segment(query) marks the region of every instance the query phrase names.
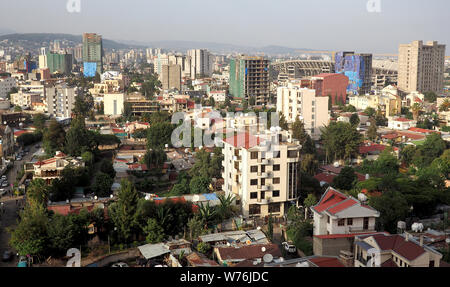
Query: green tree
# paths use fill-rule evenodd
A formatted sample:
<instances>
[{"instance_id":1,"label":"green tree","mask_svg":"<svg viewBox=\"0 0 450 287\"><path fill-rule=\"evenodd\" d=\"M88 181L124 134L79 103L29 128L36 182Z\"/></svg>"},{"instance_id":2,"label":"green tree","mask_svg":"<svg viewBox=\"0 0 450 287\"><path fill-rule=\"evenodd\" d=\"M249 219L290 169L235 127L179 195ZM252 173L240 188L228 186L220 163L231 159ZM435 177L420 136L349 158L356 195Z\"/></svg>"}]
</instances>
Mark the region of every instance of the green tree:
<instances>
[{"instance_id":1,"label":"green tree","mask_svg":"<svg viewBox=\"0 0 450 287\"><path fill-rule=\"evenodd\" d=\"M350 118L350 124L355 127L359 127L358 126L360 122L360 121L359 117L357 113L353 113Z\"/></svg>"},{"instance_id":2,"label":"green tree","mask_svg":"<svg viewBox=\"0 0 450 287\"><path fill-rule=\"evenodd\" d=\"M203 254L207 254L211 249L211 245L209 243L201 242L197 245L197 248L198 252L202 253Z\"/></svg>"},{"instance_id":3,"label":"green tree","mask_svg":"<svg viewBox=\"0 0 450 287\"><path fill-rule=\"evenodd\" d=\"M294 123L292 125L292 137L295 139L299 140L301 145L304 145L305 141L306 142L308 135L304 127L304 123L300 120L299 116L297 116Z\"/></svg>"},{"instance_id":4,"label":"green tree","mask_svg":"<svg viewBox=\"0 0 450 287\"><path fill-rule=\"evenodd\" d=\"M279 116L279 127L284 130L289 130L289 127L285 117L284 114L283 115L280 111Z\"/></svg>"},{"instance_id":5,"label":"green tree","mask_svg":"<svg viewBox=\"0 0 450 287\"><path fill-rule=\"evenodd\" d=\"M45 207L47 204L49 197L49 188L45 181L40 178L36 178L38 179L33 179L30 183L27 189L27 197L32 199L35 202Z\"/></svg>"},{"instance_id":6,"label":"green tree","mask_svg":"<svg viewBox=\"0 0 450 287\"><path fill-rule=\"evenodd\" d=\"M336 188L344 190L351 190L355 184L357 180L357 177L353 168L346 166L341 171L338 176L336 176L333 180L333 186Z\"/></svg>"},{"instance_id":7,"label":"green tree","mask_svg":"<svg viewBox=\"0 0 450 287\"><path fill-rule=\"evenodd\" d=\"M145 164L146 164L148 168L153 167L158 168L162 168L167 159L167 155L166 154L163 150L159 149L155 150L147 150L143 160Z\"/></svg>"},{"instance_id":8,"label":"green tree","mask_svg":"<svg viewBox=\"0 0 450 287\"><path fill-rule=\"evenodd\" d=\"M147 148L150 149L162 149L164 148L166 144L171 145L171 136L175 126L168 122L158 122L154 124L148 129L147 142Z\"/></svg>"},{"instance_id":9,"label":"green tree","mask_svg":"<svg viewBox=\"0 0 450 287\"><path fill-rule=\"evenodd\" d=\"M37 130L42 131L44 130L45 126L45 125L47 118L44 114L40 113L33 115L33 124Z\"/></svg>"},{"instance_id":10,"label":"green tree","mask_svg":"<svg viewBox=\"0 0 450 287\"><path fill-rule=\"evenodd\" d=\"M44 132L43 139L43 146L45 151L48 155L52 156L56 153L55 152L59 150L60 151L64 148L65 140L65 134L66 136L64 129L61 124L60 124L54 119L53 118L50 122L48 129Z\"/></svg>"},{"instance_id":11,"label":"green tree","mask_svg":"<svg viewBox=\"0 0 450 287\"><path fill-rule=\"evenodd\" d=\"M146 242L149 243L153 244L158 243L163 241L165 236L164 231L164 230L161 226L157 221L156 219L151 218L147 220L147 224L144 228L144 233L146 236Z\"/></svg>"},{"instance_id":12,"label":"green tree","mask_svg":"<svg viewBox=\"0 0 450 287\"><path fill-rule=\"evenodd\" d=\"M107 174L110 178L115 178L116 174L116 173L114 169L113 165L111 161L107 159L103 159L100 163L100 164L99 168L100 172Z\"/></svg>"},{"instance_id":13,"label":"green tree","mask_svg":"<svg viewBox=\"0 0 450 287\"><path fill-rule=\"evenodd\" d=\"M371 118L373 118L375 116L376 112L376 110L375 109L371 107L367 107L364 111L365 114Z\"/></svg>"},{"instance_id":14,"label":"green tree","mask_svg":"<svg viewBox=\"0 0 450 287\"><path fill-rule=\"evenodd\" d=\"M396 191L388 191L383 193L380 197L370 197L370 206L380 212L380 217L378 221L378 229L382 229L391 233L395 234L397 230L397 222L404 219L408 214L409 210L409 206L405 198L400 192Z\"/></svg>"},{"instance_id":15,"label":"green tree","mask_svg":"<svg viewBox=\"0 0 450 287\"><path fill-rule=\"evenodd\" d=\"M99 197L106 197L111 196L112 192L111 188L114 181L109 175L101 172L100 172L96 174L94 183L91 188L95 195Z\"/></svg>"},{"instance_id":16,"label":"green tree","mask_svg":"<svg viewBox=\"0 0 450 287\"><path fill-rule=\"evenodd\" d=\"M21 219L16 228L10 230L11 236L9 243L21 256L32 255L39 256L41 257L46 255L48 242L49 239L47 231L48 225L48 220L46 210L41 204L29 204L20 214Z\"/></svg>"},{"instance_id":17,"label":"green tree","mask_svg":"<svg viewBox=\"0 0 450 287\"><path fill-rule=\"evenodd\" d=\"M328 158L332 160L341 159L350 159L358 154L360 145L362 144L363 138L361 134L352 126L348 123L340 122L331 122L327 127L321 128L323 144Z\"/></svg>"},{"instance_id":18,"label":"green tree","mask_svg":"<svg viewBox=\"0 0 450 287\"><path fill-rule=\"evenodd\" d=\"M317 199L314 194L308 194L308 196L304 201L304 206L307 208L309 208L317 204Z\"/></svg>"},{"instance_id":19,"label":"green tree","mask_svg":"<svg viewBox=\"0 0 450 287\"><path fill-rule=\"evenodd\" d=\"M370 120L370 125L366 133L366 136L369 140L374 141L378 138L377 129L376 120L372 118Z\"/></svg>"},{"instance_id":20,"label":"green tree","mask_svg":"<svg viewBox=\"0 0 450 287\"><path fill-rule=\"evenodd\" d=\"M122 180L120 189L118 195L118 201L110 205L111 213L111 218L113 223L117 230L119 236L119 240L123 242L128 242L132 241L134 235L137 227L137 223L136 218L139 195L132 183L128 180Z\"/></svg>"},{"instance_id":21,"label":"green tree","mask_svg":"<svg viewBox=\"0 0 450 287\"><path fill-rule=\"evenodd\" d=\"M215 102L214 97L211 96L209 99L209 104L211 107L215 107Z\"/></svg>"},{"instance_id":22,"label":"green tree","mask_svg":"<svg viewBox=\"0 0 450 287\"><path fill-rule=\"evenodd\" d=\"M205 222L196 216L193 216L195 217L189 219L187 225L189 233L189 239L192 240L196 239L200 236L206 233L205 226Z\"/></svg>"},{"instance_id":23,"label":"green tree","mask_svg":"<svg viewBox=\"0 0 450 287\"><path fill-rule=\"evenodd\" d=\"M210 182L210 178L202 176L194 176L190 182L189 187L191 194L200 194L209 193L209 189L208 189Z\"/></svg>"},{"instance_id":24,"label":"green tree","mask_svg":"<svg viewBox=\"0 0 450 287\"><path fill-rule=\"evenodd\" d=\"M435 93L431 91L427 92L424 93L424 98L427 102L431 103L435 103L437 99L437 97L436 93Z\"/></svg>"},{"instance_id":25,"label":"green tree","mask_svg":"<svg viewBox=\"0 0 450 287\"><path fill-rule=\"evenodd\" d=\"M14 105L14 112L22 112L22 108L21 107L16 105L15 107Z\"/></svg>"}]
</instances>

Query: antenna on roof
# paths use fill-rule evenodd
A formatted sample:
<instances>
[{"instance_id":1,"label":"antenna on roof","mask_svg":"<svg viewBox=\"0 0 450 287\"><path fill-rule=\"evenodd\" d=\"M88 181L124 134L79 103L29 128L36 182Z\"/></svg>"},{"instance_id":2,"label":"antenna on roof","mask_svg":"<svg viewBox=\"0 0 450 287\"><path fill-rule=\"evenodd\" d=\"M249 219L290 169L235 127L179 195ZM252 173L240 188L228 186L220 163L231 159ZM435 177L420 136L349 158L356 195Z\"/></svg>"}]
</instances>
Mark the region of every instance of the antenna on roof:
<instances>
[{"instance_id":1,"label":"antenna on roof","mask_svg":"<svg viewBox=\"0 0 450 287\"><path fill-rule=\"evenodd\" d=\"M263 257L263 259L265 263L269 263L273 261L273 256L270 254L265 254Z\"/></svg>"}]
</instances>

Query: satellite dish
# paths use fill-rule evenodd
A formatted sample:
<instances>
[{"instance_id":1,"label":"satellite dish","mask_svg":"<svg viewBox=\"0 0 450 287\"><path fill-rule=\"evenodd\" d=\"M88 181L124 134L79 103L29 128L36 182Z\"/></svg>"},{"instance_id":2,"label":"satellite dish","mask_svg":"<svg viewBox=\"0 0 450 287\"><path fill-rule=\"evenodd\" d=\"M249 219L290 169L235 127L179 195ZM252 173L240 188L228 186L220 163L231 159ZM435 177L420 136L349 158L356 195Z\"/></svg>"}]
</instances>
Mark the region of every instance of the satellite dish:
<instances>
[{"instance_id":1,"label":"satellite dish","mask_svg":"<svg viewBox=\"0 0 450 287\"><path fill-rule=\"evenodd\" d=\"M99 198L96 196L94 196L94 199L97 200Z\"/></svg>"},{"instance_id":2,"label":"satellite dish","mask_svg":"<svg viewBox=\"0 0 450 287\"><path fill-rule=\"evenodd\" d=\"M198 195L194 195L193 198L193 202L197 202L200 201L200 196Z\"/></svg>"},{"instance_id":3,"label":"satellite dish","mask_svg":"<svg viewBox=\"0 0 450 287\"><path fill-rule=\"evenodd\" d=\"M228 241L226 245L228 246L232 246L231 245Z\"/></svg>"},{"instance_id":4,"label":"satellite dish","mask_svg":"<svg viewBox=\"0 0 450 287\"><path fill-rule=\"evenodd\" d=\"M306 262L302 262L300 263L301 262L297 263L296 267L309 267L309 264Z\"/></svg>"},{"instance_id":5,"label":"satellite dish","mask_svg":"<svg viewBox=\"0 0 450 287\"><path fill-rule=\"evenodd\" d=\"M165 144L165 148L168 148L169 145L167 144Z\"/></svg>"},{"instance_id":6,"label":"satellite dish","mask_svg":"<svg viewBox=\"0 0 450 287\"><path fill-rule=\"evenodd\" d=\"M265 263L269 263L273 261L273 256L270 254L265 254L263 257L263 259Z\"/></svg>"},{"instance_id":7,"label":"satellite dish","mask_svg":"<svg viewBox=\"0 0 450 287\"><path fill-rule=\"evenodd\" d=\"M112 194L111 193L110 198L113 198L115 196Z\"/></svg>"},{"instance_id":8,"label":"satellite dish","mask_svg":"<svg viewBox=\"0 0 450 287\"><path fill-rule=\"evenodd\" d=\"M259 226L258 225L257 230L261 230L261 227Z\"/></svg>"},{"instance_id":9,"label":"satellite dish","mask_svg":"<svg viewBox=\"0 0 450 287\"><path fill-rule=\"evenodd\" d=\"M263 246L261 249L262 252L265 252L266 250L265 246L264 248Z\"/></svg>"}]
</instances>

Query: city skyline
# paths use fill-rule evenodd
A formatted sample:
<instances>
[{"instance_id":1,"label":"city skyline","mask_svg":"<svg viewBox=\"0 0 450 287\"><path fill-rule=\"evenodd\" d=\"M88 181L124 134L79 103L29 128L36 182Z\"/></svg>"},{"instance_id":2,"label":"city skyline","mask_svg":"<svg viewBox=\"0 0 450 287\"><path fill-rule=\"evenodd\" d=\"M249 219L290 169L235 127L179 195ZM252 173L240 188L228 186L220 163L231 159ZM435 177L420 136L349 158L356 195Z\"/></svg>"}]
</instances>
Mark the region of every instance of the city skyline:
<instances>
[{"instance_id":1,"label":"city skyline","mask_svg":"<svg viewBox=\"0 0 450 287\"><path fill-rule=\"evenodd\" d=\"M279 46L300 49L332 50L336 51L345 50L376 53L397 53L399 45L416 40L435 40L446 45L450 45L450 38L444 29L449 26L450 21L445 15L445 7L450 8L448 1L435 0L431 1L381 1L381 12L368 12L366 0L336 1L325 0L304 2L286 0L274 2L270 0L257 1L248 0L241 3L233 0L226 3L218 8L216 1L197 0L193 1L168 1L171 3L141 3L135 0L123 2L117 1L112 4L103 0L91 1L80 0L81 6L81 13L69 13L66 6L67 1L46 0L35 2L20 0L10 4L8 8L0 11L0 25L5 32L30 33L60 33L81 34L85 32L94 32L100 34L106 39L130 42L149 43L163 41L184 41L222 43L250 47ZM33 17L24 17L29 13L39 12L43 19L51 19L31 23ZM13 18L21 12L24 20L17 21ZM317 23L317 14L322 21ZM168 11L163 14L156 11ZM60 9L61 13L54 13ZM132 10L132 13L123 13Z\"/></svg>"}]
</instances>

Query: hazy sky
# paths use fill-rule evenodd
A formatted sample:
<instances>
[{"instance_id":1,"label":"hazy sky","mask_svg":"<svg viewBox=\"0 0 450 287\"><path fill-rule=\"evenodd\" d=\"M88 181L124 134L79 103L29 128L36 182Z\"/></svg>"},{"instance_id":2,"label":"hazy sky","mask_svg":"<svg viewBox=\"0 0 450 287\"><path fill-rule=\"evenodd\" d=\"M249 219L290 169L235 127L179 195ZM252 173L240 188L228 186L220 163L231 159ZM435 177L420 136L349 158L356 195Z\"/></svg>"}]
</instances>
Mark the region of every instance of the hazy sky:
<instances>
[{"instance_id":1,"label":"hazy sky","mask_svg":"<svg viewBox=\"0 0 450 287\"><path fill-rule=\"evenodd\" d=\"M251 46L279 45L295 48L304 48L338 50L355 50L359 52L388 53L397 52L399 43L408 43L415 39L428 40L436 40L450 46L450 18L448 14L450 7L450 0L381 0L381 13L369 13L366 8L367 0L204 0L81 0L81 13L69 13L66 9L67 0L0 0L0 29L11 29L20 33L44 32L78 34L85 32L96 32L108 39L117 40L133 40L143 42L169 40L203 41Z\"/></svg>"}]
</instances>

